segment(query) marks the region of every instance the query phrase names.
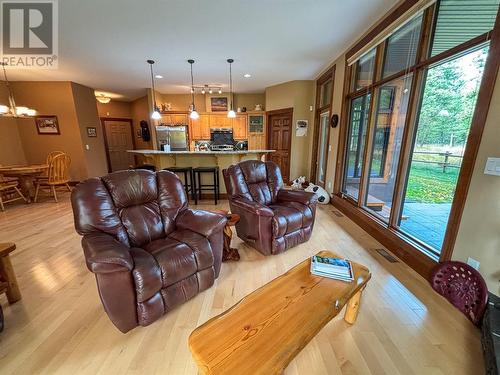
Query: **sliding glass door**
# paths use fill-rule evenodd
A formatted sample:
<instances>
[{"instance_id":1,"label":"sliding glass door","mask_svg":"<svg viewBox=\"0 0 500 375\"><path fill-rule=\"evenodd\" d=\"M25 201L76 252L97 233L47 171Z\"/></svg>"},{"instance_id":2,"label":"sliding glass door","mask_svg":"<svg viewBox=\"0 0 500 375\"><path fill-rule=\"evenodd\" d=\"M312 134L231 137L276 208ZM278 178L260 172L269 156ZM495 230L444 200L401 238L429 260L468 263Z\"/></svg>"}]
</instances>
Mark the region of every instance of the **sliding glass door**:
<instances>
[{"instance_id":1,"label":"sliding glass door","mask_svg":"<svg viewBox=\"0 0 500 375\"><path fill-rule=\"evenodd\" d=\"M324 187L325 185L326 170L328 153L329 139L329 123L330 113L331 112L327 111L320 114L319 123L319 135L318 144L317 165L317 169L316 184Z\"/></svg>"},{"instance_id":2,"label":"sliding glass door","mask_svg":"<svg viewBox=\"0 0 500 375\"><path fill-rule=\"evenodd\" d=\"M370 104L371 99L371 95L367 94L357 98L352 101L350 114L350 122L347 148L348 152L346 156L346 165L344 181L343 192L352 198L358 200L361 175L362 171L364 150L366 138Z\"/></svg>"},{"instance_id":3,"label":"sliding glass door","mask_svg":"<svg viewBox=\"0 0 500 375\"><path fill-rule=\"evenodd\" d=\"M377 90L378 101L374 127L374 135L372 139L370 168L367 193L364 198L363 206L387 223L390 216L402 141L409 101L409 94L413 76L409 75L397 79L381 86Z\"/></svg>"},{"instance_id":4,"label":"sliding glass door","mask_svg":"<svg viewBox=\"0 0 500 375\"><path fill-rule=\"evenodd\" d=\"M403 232L430 246L437 255L442 247L464 153L481 80L488 51L487 47L480 46L478 48L431 67L426 72L426 77L411 155L411 161L405 187L405 195L401 213L398 219L399 226Z\"/></svg>"},{"instance_id":5,"label":"sliding glass door","mask_svg":"<svg viewBox=\"0 0 500 375\"><path fill-rule=\"evenodd\" d=\"M487 59L492 58L489 54L490 37L498 12L500 0L464 1L440 0L404 22L377 45L368 50L349 65L347 72L349 83L346 98L347 117L344 145L339 196L346 199L366 214L367 220L374 220L383 230L437 260L445 245L456 192L473 117Z\"/></svg>"},{"instance_id":6,"label":"sliding glass door","mask_svg":"<svg viewBox=\"0 0 500 375\"><path fill-rule=\"evenodd\" d=\"M330 145L329 139L330 137L330 121L333 90L333 85L335 74L335 66L326 71L318 80L316 91L316 113L313 146L313 155L311 169L311 181L324 188L331 189L331 184L327 187L326 179L326 175L328 160L328 156Z\"/></svg>"}]
</instances>

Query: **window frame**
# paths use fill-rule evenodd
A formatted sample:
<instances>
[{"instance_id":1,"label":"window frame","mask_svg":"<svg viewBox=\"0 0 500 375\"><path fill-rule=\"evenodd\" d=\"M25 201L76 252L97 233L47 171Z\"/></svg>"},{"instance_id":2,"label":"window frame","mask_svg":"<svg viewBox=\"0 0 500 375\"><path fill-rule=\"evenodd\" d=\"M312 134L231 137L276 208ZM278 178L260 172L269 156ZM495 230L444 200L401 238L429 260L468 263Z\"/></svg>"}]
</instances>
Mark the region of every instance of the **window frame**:
<instances>
[{"instance_id":1,"label":"window frame","mask_svg":"<svg viewBox=\"0 0 500 375\"><path fill-rule=\"evenodd\" d=\"M331 119L332 113L331 114L335 84L335 77L336 65L334 65L326 71L316 82L315 115L314 124L313 139L311 165L311 173L310 177L311 181L317 181L318 167L319 135L320 115L328 110L329 114L329 118ZM330 80L332 81L330 97L330 102L323 106L321 106L321 101L322 87ZM326 182L326 173L328 166L328 155L331 142L330 138L331 130L331 125L328 128L328 141L326 146L327 150L327 154L326 161L324 166L325 170L325 184Z\"/></svg>"},{"instance_id":2,"label":"window frame","mask_svg":"<svg viewBox=\"0 0 500 375\"><path fill-rule=\"evenodd\" d=\"M354 220L422 275L428 276L436 261L450 260L452 254L479 146L500 64L500 9L498 12L493 30L483 34L434 56L430 56L431 40L437 21L437 3L432 4L423 11L422 23L416 61L413 66L382 79L382 65L388 38L376 46L377 56L374 72L375 76L372 84L359 90L354 90L353 75L357 62L349 66L347 60L366 45L386 28L399 18L419 1L410 1L402 4L392 12L346 54L342 115L334 190L332 203L345 212ZM409 159L420 105L422 86L425 82L426 69L430 66L486 42L490 41L490 48L483 74L475 109L450 214L442 248L438 259L430 246L400 231L397 227L398 216L401 211L409 168ZM349 132L351 101L361 95L371 92L372 96L371 104L379 102L375 96L378 87L407 74L413 74L408 110L398 164L391 214L387 224L362 207L366 192L362 192L367 186L371 157L364 157L365 164L361 178L360 193L356 202L342 192L344 186L347 139ZM373 108L370 112L367 137L364 150L366 154L372 151L373 143L374 118ZM417 16L417 12L408 17L407 20Z\"/></svg>"}]
</instances>

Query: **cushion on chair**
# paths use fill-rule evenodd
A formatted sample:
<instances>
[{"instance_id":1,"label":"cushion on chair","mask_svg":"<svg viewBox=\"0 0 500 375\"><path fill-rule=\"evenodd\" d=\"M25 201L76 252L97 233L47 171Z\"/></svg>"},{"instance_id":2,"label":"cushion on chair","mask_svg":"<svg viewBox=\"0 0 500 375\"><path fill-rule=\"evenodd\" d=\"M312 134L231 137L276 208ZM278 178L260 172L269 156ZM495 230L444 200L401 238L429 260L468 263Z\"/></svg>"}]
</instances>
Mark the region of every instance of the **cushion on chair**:
<instances>
[{"instance_id":1,"label":"cushion on chair","mask_svg":"<svg viewBox=\"0 0 500 375\"><path fill-rule=\"evenodd\" d=\"M198 269L194 254L191 248L184 243L168 237L167 238L156 240L144 246L145 250L151 253L157 262L162 272L162 283L163 287L167 287L195 273Z\"/></svg>"},{"instance_id":2,"label":"cushion on chair","mask_svg":"<svg viewBox=\"0 0 500 375\"><path fill-rule=\"evenodd\" d=\"M283 202L279 204L269 206L273 211L274 215L273 220L273 235L276 237L280 237L303 228L310 226L313 222L313 213L309 207L296 202Z\"/></svg>"},{"instance_id":3,"label":"cushion on chair","mask_svg":"<svg viewBox=\"0 0 500 375\"><path fill-rule=\"evenodd\" d=\"M235 188L243 193L242 196L263 205L268 205L275 202L278 190L282 187L283 183L279 170L275 164L270 162L263 162L255 160L248 160L236 166L233 166L240 170L235 172L236 182L234 180Z\"/></svg>"},{"instance_id":4,"label":"cushion on chair","mask_svg":"<svg viewBox=\"0 0 500 375\"><path fill-rule=\"evenodd\" d=\"M279 205L270 205L269 208L273 211L274 215L272 223L273 235L275 237L281 237L288 233L290 233L300 229L302 226L303 217L302 213L298 210L292 207L288 207Z\"/></svg>"},{"instance_id":5,"label":"cushion on chair","mask_svg":"<svg viewBox=\"0 0 500 375\"><path fill-rule=\"evenodd\" d=\"M302 204L298 202L280 202L278 206L291 208L299 212L302 216L302 227L304 228L309 226L313 224L314 220L314 215L312 210L310 206Z\"/></svg>"},{"instance_id":6,"label":"cushion on chair","mask_svg":"<svg viewBox=\"0 0 500 375\"><path fill-rule=\"evenodd\" d=\"M161 271L163 287L167 287L198 272L209 268L213 268L214 262L214 258L209 241L207 238L189 230L179 230L171 233L168 237L154 241L144 246L144 249L152 255L156 261Z\"/></svg>"}]
</instances>

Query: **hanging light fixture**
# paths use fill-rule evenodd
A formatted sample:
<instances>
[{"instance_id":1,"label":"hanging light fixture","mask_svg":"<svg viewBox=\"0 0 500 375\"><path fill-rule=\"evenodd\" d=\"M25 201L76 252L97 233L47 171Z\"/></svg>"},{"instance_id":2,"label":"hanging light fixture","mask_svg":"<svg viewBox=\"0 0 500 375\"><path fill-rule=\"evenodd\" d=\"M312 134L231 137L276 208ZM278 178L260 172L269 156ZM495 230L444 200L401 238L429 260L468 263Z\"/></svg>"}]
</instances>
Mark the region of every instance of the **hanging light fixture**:
<instances>
[{"instance_id":1,"label":"hanging light fixture","mask_svg":"<svg viewBox=\"0 0 500 375\"><path fill-rule=\"evenodd\" d=\"M236 116L236 114L233 108L233 98L232 79L232 63L235 61L232 59L227 59L228 64L229 62L230 84L230 109L227 114L227 117L230 118L235 118Z\"/></svg>"},{"instance_id":2,"label":"hanging light fixture","mask_svg":"<svg viewBox=\"0 0 500 375\"><path fill-rule=\"evenodd\" d=\"M189 59L188 62L190 64L191 80L191 88L192 102L191 107L192 105L191 111L189 117L194 120L198 119L199 118L199 114L196 110L195 103L195 98L194 94L195 90L194 88L193 69L193 65L195 61L193 59Z\"/></svg>"},{"instance_id":3,"label":"hanging light fixture","mask_svg":"<svg viewBox=\"0 0 500 375\"><path fill-rule=\"evenodd\" d=\"M155 92L154 76L153 69L153 64L156 62L153 60L147 60L147 62L150 66L151 80L152 91L153 99L153 111L151 115L151 119L157 120L161 119L161 115L158 108L156 103Z\"/></svg>"},{"instance_id":4,"label":"hanging light fixture","mask_svg":"<svg viewBox=\"0 0 500 375\"><path fill-rule=\"evenodd\" d=\"M32 117L36 115L36 110L23 106L16 106L13 92L11 88L10 83L8 79L5 67L7 64L1 61L0 65L2 66L3 70L5 84L7 88L8 92L8 96L9 104L7 105L0 104L0 116L9 117L21 118L26 117Z\"/></svg>"},{"instance_id":5,"label":"hanging light fixture","mask_svg":"<svg viewBox=\"0 0 500 375\"><path fill-rule=\"evenodd\" d=\"M101 94L98 96L96 96L96 100L103 104L108 104L111 100L111 98L107 96L103 95L105 94Z\"/></svg>"}]
</instances>

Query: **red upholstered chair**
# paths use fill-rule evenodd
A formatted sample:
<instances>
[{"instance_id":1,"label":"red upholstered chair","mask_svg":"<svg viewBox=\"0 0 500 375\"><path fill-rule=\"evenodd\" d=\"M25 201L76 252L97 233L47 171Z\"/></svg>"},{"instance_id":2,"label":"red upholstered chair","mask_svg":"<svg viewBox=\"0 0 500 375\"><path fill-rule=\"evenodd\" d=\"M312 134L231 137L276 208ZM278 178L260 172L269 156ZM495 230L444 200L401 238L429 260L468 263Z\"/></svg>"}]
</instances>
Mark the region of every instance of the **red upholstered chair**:
<instances>
[{"instance_id":1,"label":"red upholstered chair","mask_svg":"<svg viewBox=\"0 0 500 375\"><path fill-rule=\"evenodd\" d=\"M223 170L223 174L231 211L240 215L240 220L236 225L237 235L265 255L277 254L306 241L310 238L314 224L317 200L317 196L313 193L283 189L283 181L279 167L273 161L263 162L255 160L248 160Z\"/></svg>"},{"instance_id":2,"label":"red upholstered chair","mask_svg":"<svg viewBox=\"0 0 500 375\"><path fill-rule=\"evenodd\" d=\"M186 193L177 175L167 171L129 170L116 172L100 178L92 178L76 186L71 195L76 231L83 236L82 243L88 269L95 274L101 300L108 315L117 328L125 333L138 325L147 326L173 308L213 285L219 274L222 259L223 231L226 221L225 216L205 211L188 209Z\"/></svg>"},{"instance_id":3,"label":"red upholstered chair","mask_svg":"<svg viewBox=\"0 0 500 375\"><path fill-rule=\"evenodd\" d=\"M488 292L486 284L479 272L470 266L464 263L456 261L446 261L438 264L433 271L431 279L431 284L434 289L451 303L472 321L475 325L479 325L487 305L488 296Z\"/></svg>"}]
</instances>

